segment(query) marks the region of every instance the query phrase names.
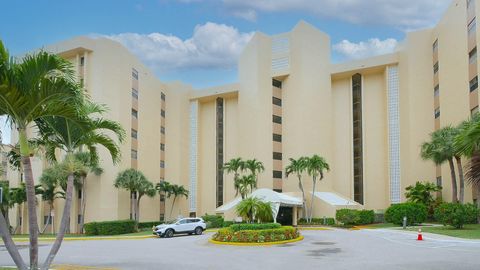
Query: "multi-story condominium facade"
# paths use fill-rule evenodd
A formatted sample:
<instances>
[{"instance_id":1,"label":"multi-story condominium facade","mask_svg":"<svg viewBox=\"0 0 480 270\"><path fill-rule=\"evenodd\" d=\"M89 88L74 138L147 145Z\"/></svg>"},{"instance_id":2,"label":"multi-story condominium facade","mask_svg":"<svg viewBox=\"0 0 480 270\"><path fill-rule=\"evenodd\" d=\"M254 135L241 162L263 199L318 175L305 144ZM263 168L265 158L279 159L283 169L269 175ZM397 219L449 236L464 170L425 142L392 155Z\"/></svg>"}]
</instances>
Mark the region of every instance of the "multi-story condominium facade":
<instances>
[{"instance_id":1,"label":"multi-story condominium facade","mask_svg":"<svg viewBox=\"0 0 480 270\"><path fill-rule=\"evenodd\" d=\"M110 109L106 117L120 122L132 136L122 145L123 161L117 165L112 164L106 152L101 153L104 172L101 176L88 175L86 221L124 219L130 216L129 193L112 187L116 174L125 168L138 168L153 182L164 180L185 186L190 192L189 199L180 199L173 210L174 216L213 214L217 208L235 199L233 176L222 171L222 165L233 158L258 159L264 163L266 171L259 175L258 187L299 196L298 183L294 177L286 178L283 171L291 158L320 154L329 162L331 169L317 186L319 198L315 203L315 216L332 216L335 208L348 206L379 210L385 209L391 204L405 201L404 189L418 181L430 181L442 186L443 199L451 200L450 172L448 165L437 166L420 158L420 146L434 130L449 125L456 125L478 111L478 76L476 15L480 14L480 4L472 0L455 0L434 28L407 33L406 38L394 53L351 62L336 64L331 62L331 43L328 35L304 22L298 23L290 32L272 36L257 32L241 54L238 65L238 83L199 90L180 83L162 84L149 70L118 43L105 39L77 38L46 48L72 61L85 88L96 102L107 104ZM164 201L158 196L152 199L144 198L141 207L141 220L169 218L164 211L171 206L171 200ZM71 230L75 230L79 206L76 200L72 210ZM466 201L480 199L468 184L465 194ZM34 174L37 180L46 163L39 161ZM311 180L304 176L305 191L311 190ZM43 216L47 213L40 206L39 215ZM61 209L63 201L59 200L57 209Z\"/></svg>"}]
</instances>

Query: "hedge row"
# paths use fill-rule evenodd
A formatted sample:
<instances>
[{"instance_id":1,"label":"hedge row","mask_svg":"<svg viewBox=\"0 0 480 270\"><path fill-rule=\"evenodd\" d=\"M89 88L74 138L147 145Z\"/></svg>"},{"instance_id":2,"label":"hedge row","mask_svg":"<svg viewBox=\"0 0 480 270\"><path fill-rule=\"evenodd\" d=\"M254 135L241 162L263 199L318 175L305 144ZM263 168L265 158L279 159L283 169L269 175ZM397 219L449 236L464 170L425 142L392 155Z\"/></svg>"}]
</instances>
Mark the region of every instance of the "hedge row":
<instances>
[{"instance_id":1,"label":"hedge row","mask_svg":"<svg viewBox=\"0 0 480 270\"><path fill-rule=\"evenodd\" d=\"M426 206L420 203L406 202L408 203L403 203L395 204L391 206L386 210L385 215L385 220L390 223L393 223L399 225L403 225L403 219L406 215L407 219L407 225L413 225L422 223L426 220L428 211Z\"/></svg>"},{"instance_id":2,"label":"hedge row","mask_svg":"<svg viewBox=\"0 0 480 270\"><path fill-rule=\"evenodd\" d=\"M120 220L116 221L111 221L97 222L85 223L85 233L88 235L114 235L131 233L135 232L135 221L131 220Z\"/></svg>"},{"instance_id":3,"label":"hedge row","mask_svg":"<svg viewBox=\"0 0 480 270\"><path fill-rule=\"evenodd\" d=\"M148 222L139 222L138 224L138 228L141 229L150 229L155 226L165 223L165 221L150 221Z\"/></svg>"},{"instance_id":4,"label":"hedge row","mask_svg":"<svg viewBox=\"0 0 480 270\"><path fill-rule=\"evenodd\" d=\"M273 229L255 230L247 230L235 231L230 228L232 227L227 228L219 229L212 239L216 241L227 242L255 243L273 242L287 240L298 238L300 235L297 229L290 226L285 226L278 228Z\"/></svg>"},{"instance_id":5,"label":"hedge row","mask_svg":"<svg viewBox=\"0 0 480 270\"><path fill-rule=\"evenodd\" d=\"M265 224L259 223L241 223L239 224L234 224L229 226L228 228L235 232L237 231L252 230L259 230L274 229L281 228L281 224L277 223L263 223Z\"/></svg>"},{"instance_id":6,"label":"hedge row","mask_svg":"<svg viewBox=\"0 0 480 270\"><path fill-rule=\"evenodd\" d=\"M312 218L311 222L309 224L305 218L301 218L298 222L299 225L330 225L330 226L335 224L335 219L333 218Z\"/></svg>"},{"instance_id":7,"label":"hedge row","mask_svg":"<svg viewBox=\"0 0 480 270\"><path fill-rule=\"evenodd\" d=\"M363 225L370 224L374 223L375 219L375 214L373 210L366 210L346 209L340 209L336 211L336 220L339 222L343 223L345 225Z\"/></svg>"},{"instance_id":8,"label":"hedge row","mask_svg":"<svg viewBox=\"0 0 480 270\"><path fill-rule=\"evenodd\" d=\"M463 228L464 224L472 224L477 223L477 219L480 213L476 205L472 204L446 203L441 203L434 211L434 216L436 220L440 222L444 225L450 225L456 228Z\"/></svg>"}]
</instances>

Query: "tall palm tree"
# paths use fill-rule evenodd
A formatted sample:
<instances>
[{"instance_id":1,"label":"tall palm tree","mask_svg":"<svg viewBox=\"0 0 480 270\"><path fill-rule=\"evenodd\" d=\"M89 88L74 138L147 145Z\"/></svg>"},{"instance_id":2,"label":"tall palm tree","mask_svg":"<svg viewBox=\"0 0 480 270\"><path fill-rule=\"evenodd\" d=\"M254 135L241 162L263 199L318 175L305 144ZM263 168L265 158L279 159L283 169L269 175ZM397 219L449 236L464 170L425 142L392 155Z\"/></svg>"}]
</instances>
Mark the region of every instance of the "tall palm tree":
<instances>
[{"instance_id":1,"label":"tall palm tree","mask_svg":"<svg viewBox=\"0 0 480 270\"><path fill-rule=\"evenodd\" d=\"M43 192L42 193L42 200L46 202L49 206L49 212L46 224L45 224L43 230L42 228L41 233L44 233L49 224L52 223L52 214L54 210L54 203L56 199L60 198L65 199L65 192L58 189L61 181L63 181L66 176L62 169L57 163L55 165L43 171L43 172L40 178L40 181ZM54 229L52 225L52 231Z\"/></svg>"},{"instance_id":2,"label":"tall palm tree","mask_svg":"<svg viewBox=\"0 0 480 270\"><path fill-rule=\"evenodd\" d=\"M448 126L431 133L431 138L429 142L424 142L421 147L421 157L426 160L432 160L436 165L440 165L447 161L449 165L451 174L452 194L452 202L458 202L458 192L455 169L454 160L456 160L460 178L461 198L463 200L464 187L463 180L463 169L461 163L461 157L459 149L454 144L454 140L458 133L456 129L450 126Z\"/></svg>"},{"instance_id":3,"label":"tall palm tree","mask_svg":"<svg viewBox=\"0 0 480 270\"><path fill-rule=\"evenodd\" d=\"M264 202L259 199L255 197L251 197L246 199L245 199L236 206L236 213L247 221L252 223L256 220L261 222L272 221L273 217L271 205L270 203Z\"/></svg>"},{"instance_id":4,"label":"tall palm tree","mask_svg":"<svg viewBox=\"0 0 480 270\"><path fill-rule=\"evenodd\" d=\"M154 186L145 176L142 172L134 169L128 169L119 173L115 180L114 186L117 188L121 188L125 189L129 191L131 195L130 197L133 210L133 217L136 222L136 229L138 229L138 224L140 220L140 201L143 196L146 195L149 197L154 197L156 193L156 190Z\"/></svg>"},{"instance_id":5,"label":"tall palm tree","mask_svg":"<svg viewBox=\"0 0 480 270\"><path fill-rule=\"evenodd\" d=\"M162 195L163 197L163 203L165 206L165 198L169 197L169 193L170 195L172 191L172 185L168 182L163 180L158 183L157 183L155 187L159 194L160 199L160 207L161 209L162 201ZM162 221L161 214L160 212L159 215L159 221Z\"/></svg>"},{"instance_id":6,"label":"tall palm tree","mask_svg":"<svg viewBox=\"0 0 480 270\"><path fill-rule=\"evenodd\" d=\"M308 158L306 161L306 170L308 174L308 175L312 177L313 184L311 202L308 218L308 222L311 222L313 215L313 210L315 195L315 190L317 181L317 177L320 182L324 177L324 171L328 171L330 170L330 166L329 165L324 158L317 155L313 155L313 156Z\"/></svg>"},{"instance_id":7,"label":"tall palm tree","mask_svg":"<svg viewBox=\"0 0 480 270\"><path fill-rule=\"evenodd\" d=\"M225 171L228 173L234 173L234 186L237 196L239 193L239 191L237 187L237 183L240 176L240 173L245 170L246 166L246 163L240 158L236 158L232 159L228 162L224 164L223 169Z\"/></svg>"},{"instance_id":8,"label":"tall palm tree","mask_svg":"<svg viewBox=\"0 0 480 270\"><path fill-rule=\"evenodd\" d=\"M174 207L176 200L177 197L181 197L182 196L186 198L188 198L189 192L184 186L180 185L173 184L170 188L170 193L166 196L171 197L169 196L174 196L170 212L169 216L171 218Z\"/></svg>"},{"instance_id":9,"label":"tall palm tree","mask_svg":"<svg viewBox=\"0 0 480 270\"><path fill-rule=\"evenodd\" d=\"M74 71L72 64L58 56L44 52L40 52L25 56L19 63L11 57L0 40L0 116L7 116L7 120L17 129L19 141L21 160L25 178L28 208L30 269L38 269L38 226L35 199L35 187L30 158L32 150L28 142L29 138L28 128L37 120L49 116L62 116L73 120L79 118L76 104L80 104L84 94L75 80ZM19 268L23 268L25 264L22 258L13 258ZM3 236L8 232L2 232ZM7 246L7 250L13 248Z\"/></svg>"},{"instance_id":10,"label":"tall palm tree","mask_svg":"<svg viewBox=\"0 0 480 270\"><path fill-rule=\"evenodd\" d=\"M248 174L250 175L245 175L238 177L236 182L234 184L235 188L237 191L241 196L242 200L246 199L247 195L253 191L253 187L257 186L255 176L252 174Z\"/></svg>"},{"instance_id":11,"label":"tall palm tree","mask_svg":"<svg viewBox=\"0 0 480 270\"><path fill-rule=\"evenodd\" d=\"M303 185L302 179L302 175L305 171L306 170L307 162L308 159L305 157L301 157L297 159L290 158L290 163L285 169L285 175L288 179L288 176L295 173L298 179L298 186L302 193L302 207L303 211L302 211L304 219L306 216L306 197Z\"/></svg>"},{"instance_id":12,"label":"tall palm tree","mask_svg":"<svg viewBox=\"0 0 480 270\"><path fill-rule=\"evenodd\" d=\"M245 163L245 169L249 170L254 179L255 180L251 183L254 184L250 187L251 191L252 191L257 188L258 174L264 171L266 169L265 168L262 162L255 159L251 159L253 160L246 160Z\"/></svg>"}]
</instances>

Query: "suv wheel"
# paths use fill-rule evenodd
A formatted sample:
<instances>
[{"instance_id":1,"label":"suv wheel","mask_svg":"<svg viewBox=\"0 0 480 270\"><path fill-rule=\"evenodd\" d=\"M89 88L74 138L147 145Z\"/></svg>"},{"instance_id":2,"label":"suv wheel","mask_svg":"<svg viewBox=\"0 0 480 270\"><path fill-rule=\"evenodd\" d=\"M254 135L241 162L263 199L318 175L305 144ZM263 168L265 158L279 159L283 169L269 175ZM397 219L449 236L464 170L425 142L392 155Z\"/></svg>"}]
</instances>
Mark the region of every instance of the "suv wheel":
<instances>
[{"instance_id":1,"label":"suv wheel","mask_svg":"<svg viewBox=\"0 0 480 270\"><path fill-rule=\"evenodd\" d=\"M204 230L200 227L197 227L195 230L195 234L197 235L201 235L203 231Z\"/></svg>"},{"instance_id":2,"label":"suv wheel","mask_svg":"<svg viewBox=\"0 0 480 270\"><path fill-rule=\"evenodd\" d=\"M174 233L175 232L171 229L168 229L165 233L165 237L168 238L169 238L173 237Z\"/></svg>"}]
</instances>

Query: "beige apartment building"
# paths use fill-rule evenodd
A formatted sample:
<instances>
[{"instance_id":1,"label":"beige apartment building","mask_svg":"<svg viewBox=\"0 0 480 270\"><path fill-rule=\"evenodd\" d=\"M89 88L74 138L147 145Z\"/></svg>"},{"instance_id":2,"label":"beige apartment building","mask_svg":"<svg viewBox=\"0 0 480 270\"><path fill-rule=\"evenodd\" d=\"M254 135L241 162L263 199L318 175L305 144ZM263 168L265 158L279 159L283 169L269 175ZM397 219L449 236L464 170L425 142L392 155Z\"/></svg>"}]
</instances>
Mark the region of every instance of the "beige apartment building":
<instances>
[{"instance_id":1,"label":"beige apartment building","mask_svg":"<svg viewBox=\"0 0 480 270\"><path fill-rule=\"evenodd\" d=\"M112 187L118 171L130 168L140 169L154 184L163 180L183 185L190 191L189 199L179 199L170 218L171 199L144 198L141 205L141 220L150 221L192 215L215 214L217 208L235 199L233 176L222 172L222 165L233 158L258 159L264 163L266 170L259 175L258 187L299 197L296 177L285 178L284 170L291 158L319 154L329 162L331 169L317 186L314 216L333 216L336 208L349 207L383 210L393 203L403 202L405 187L419 181L431 181L443 187L443 198L449 201L451 186L448 165L437 166L420 158L420 146L437 128L460 123L479 110L476 14L480 14L480 4L472 0L454 0L435 28L407 33L406 38L394 53L351 62L336 64L331 62L331 43L328 35L304 22L300 22L289 32L271 36L257 32L241 54L238 65L238 83L198 90L181 83L164 83L121 45L108 39L81 37L47 47L51 51L72 61L85 88L96 102L107 104L110 109L106 117L120 122L131 135L122 146L123 161L115 167L105 151L101 152L104 173L100 176L88 175L86 221L126 219L130 216L129 193ZM79 200L72 207L71 231L75 231L78 224ZM39 177L42 169L48 166L40 157L34 157L35 179ZM478 199L473 190L467 185L466 202ZM304 183L306 191L311 190L311 180L305 174ZM47 216L46 208L39 202L39 216ZM64 201L58 200L55 212L60 213ZM235 215L225 213L230 219ZM14 184L21 180L11 179Z\"/></svg>"}]
</instances>

